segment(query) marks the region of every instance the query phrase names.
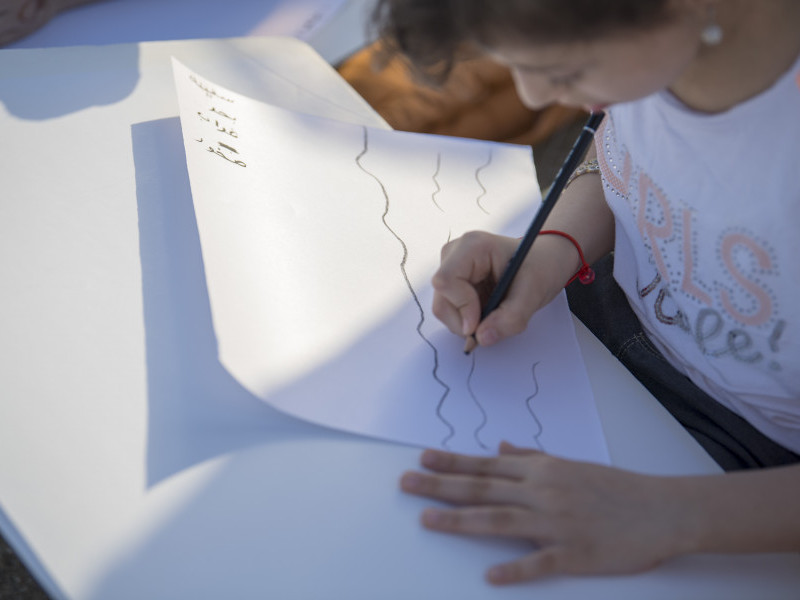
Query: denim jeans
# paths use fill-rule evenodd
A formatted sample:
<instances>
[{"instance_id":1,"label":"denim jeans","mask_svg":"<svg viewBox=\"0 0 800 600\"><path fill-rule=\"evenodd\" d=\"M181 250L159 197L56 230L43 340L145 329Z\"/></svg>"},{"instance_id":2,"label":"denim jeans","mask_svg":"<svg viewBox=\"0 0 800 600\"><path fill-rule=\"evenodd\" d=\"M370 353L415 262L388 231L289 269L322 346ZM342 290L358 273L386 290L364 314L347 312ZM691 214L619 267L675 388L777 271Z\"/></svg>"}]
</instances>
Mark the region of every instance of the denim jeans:
<instances>
[{"instance_id":1,"label":"denim jeans","mask_svg":"<svg viewBox=\"0 0 800 600\"><path fill-rule=\"evenodd\" d=\"M800 456L778 444L757 430L744 419L715 400L698 387L688 378L674 368L652 344L613 277L613 252L593 265L596 275L595 281L589 285L583 285L576 281L566 289L571 310L618 359L684 427L722 468L726 471L791 464L800 461Z\"/></svg>"}]
</instances>

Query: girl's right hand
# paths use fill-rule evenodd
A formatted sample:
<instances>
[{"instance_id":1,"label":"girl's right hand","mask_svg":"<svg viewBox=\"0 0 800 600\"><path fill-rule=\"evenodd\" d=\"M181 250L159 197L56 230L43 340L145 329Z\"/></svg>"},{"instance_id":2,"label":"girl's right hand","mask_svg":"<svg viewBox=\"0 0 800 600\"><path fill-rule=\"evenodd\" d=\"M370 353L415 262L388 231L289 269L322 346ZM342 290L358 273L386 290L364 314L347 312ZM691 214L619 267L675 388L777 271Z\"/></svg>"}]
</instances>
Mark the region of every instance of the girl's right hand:
<instances>
[{"instance_id":1,"label":"girl's right hand","mask_svg":"<svg viewBox=\"0 0 800 600\"><path fill-rule=\"evenodd\" d=\"M481 322L480 318L481 310L519 245L518 239L481 232L470 232L444 245L441 255L441 264L432 281L434 291L433 312L452 332L465 337L474 334L479 345L488 346L524 331L533 314L552 300L580 265L571 243L558 236L540 236L535 242L514 280L503 302Z\"/></svg>"}]
</instances>

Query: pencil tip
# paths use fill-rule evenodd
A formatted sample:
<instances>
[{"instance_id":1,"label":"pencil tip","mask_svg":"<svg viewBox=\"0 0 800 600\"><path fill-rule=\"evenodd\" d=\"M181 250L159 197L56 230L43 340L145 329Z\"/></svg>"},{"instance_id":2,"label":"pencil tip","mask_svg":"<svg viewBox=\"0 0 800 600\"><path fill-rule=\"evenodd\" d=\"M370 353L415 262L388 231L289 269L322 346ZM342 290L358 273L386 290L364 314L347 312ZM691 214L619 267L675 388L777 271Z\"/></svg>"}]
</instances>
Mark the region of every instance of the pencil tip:
<instances>
[{"instance_id":1,"label":"pencil tip","mask_svg":"<svg viewBox=\"0 0 800 600\"><path fill-rule=\"evenodd\" d=\"M469 355L474 349L478 344L475 336L472 335L467 338L464 350L464 355Z\"/></svg>"}]
</instances>

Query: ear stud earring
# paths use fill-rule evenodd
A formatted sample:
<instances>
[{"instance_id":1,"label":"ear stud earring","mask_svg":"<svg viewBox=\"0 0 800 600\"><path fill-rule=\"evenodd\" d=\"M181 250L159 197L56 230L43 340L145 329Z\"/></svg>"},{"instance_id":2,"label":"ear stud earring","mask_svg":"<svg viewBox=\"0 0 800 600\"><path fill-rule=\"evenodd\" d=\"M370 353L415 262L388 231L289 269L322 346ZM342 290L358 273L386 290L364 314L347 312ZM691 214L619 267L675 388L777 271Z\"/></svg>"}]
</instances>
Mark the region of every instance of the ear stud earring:
<instances>
[{"instance_id":1,"label":"ear stud earring","mask_svg":"<svg viewBox=\"0 0 800 600\"><path fill-rule=\"evenodd\" d=\"M723 32L721 27L716 20L716 8L712 5L709 9L709 21L701 33L701 39L702 43L708 46L715 46L720 44L723 38Z\"/></svg>"}]
</instances>

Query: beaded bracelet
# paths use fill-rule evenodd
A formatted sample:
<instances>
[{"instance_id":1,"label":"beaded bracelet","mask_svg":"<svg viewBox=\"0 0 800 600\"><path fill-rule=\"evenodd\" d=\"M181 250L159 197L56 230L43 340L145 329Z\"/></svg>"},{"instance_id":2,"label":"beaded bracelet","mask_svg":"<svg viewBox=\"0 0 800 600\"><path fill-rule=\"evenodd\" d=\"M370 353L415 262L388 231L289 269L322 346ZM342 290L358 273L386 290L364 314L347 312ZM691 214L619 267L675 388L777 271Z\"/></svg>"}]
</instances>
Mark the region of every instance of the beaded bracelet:
<instances>
[{"instance_id":1,"label":"beaded bracelet","mask_svg":"<svg viewBox=\"0 0 800 600\"><path fill-rule=\"evenodd\" d=\"M582 266L568 281L565 286L566 287L576 279L578 279L583 285L587 285L593 282L595 278L595 273L587 263L585 259L581 247L575 238L564 232L556 230L542 230L539 235L544 235L548 234L557 235L566 238L574 245L577 250Z\"/></svg>"},{"instance_id":2,"label":"beaded bracelet","mask_svg":"<svg viewBox=\"0 0 800 600\"><path fill-rule=\"evenodd\" d=\"M594 173L600 173L600 167L597 159L596 158L584 162L576 168L576 169L569 177L564 187L564 191L575 179L585 174Z\"/></svg>"}]
</instances>

